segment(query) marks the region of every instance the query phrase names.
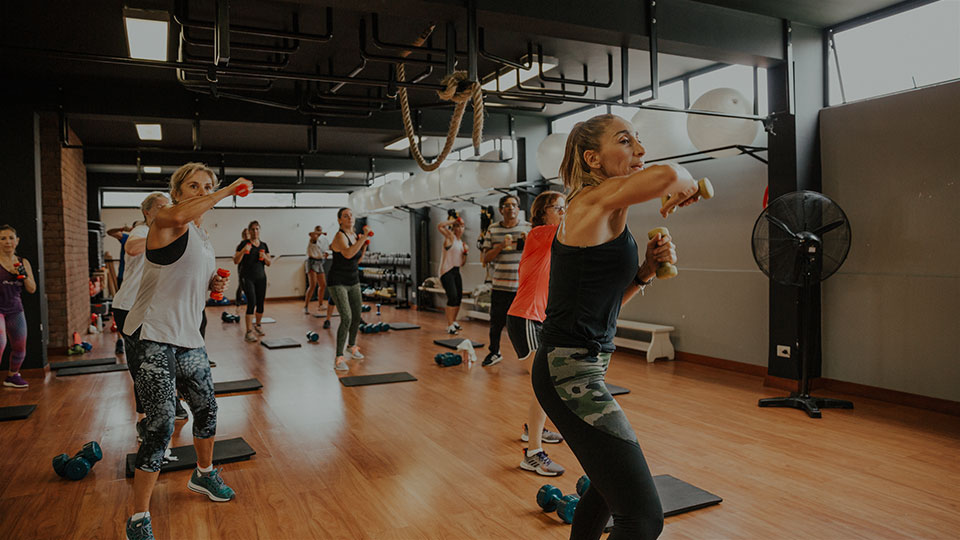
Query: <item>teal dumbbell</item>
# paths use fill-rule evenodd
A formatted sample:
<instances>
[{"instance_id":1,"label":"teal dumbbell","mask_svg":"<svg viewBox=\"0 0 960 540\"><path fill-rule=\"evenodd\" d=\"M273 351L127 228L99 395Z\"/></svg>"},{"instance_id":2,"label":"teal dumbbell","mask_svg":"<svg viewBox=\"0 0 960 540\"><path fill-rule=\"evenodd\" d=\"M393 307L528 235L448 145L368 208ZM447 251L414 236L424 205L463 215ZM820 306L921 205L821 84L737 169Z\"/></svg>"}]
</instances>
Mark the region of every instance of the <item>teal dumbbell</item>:
<instances>
[{"instance_id":1,"label":"teal dumbbell","mask_svg":"<svg viewBox=\"0 0 960 540\"><path fill-rule=\"evenodd\" d=\"M363 304L361 310L363 312L370 312L372 308L369 305Z\"/></svg>"},{"instance_id":2,"label":"teal dumbbell","mask_svg":"<svg viewBox=\"0 0 960 540\"><path fill-rule=\"evenodd\" d=\"M448 353L438 353L434 359L436 364L442 367L448 367L461 364L462 363L462 359L461 355L447 352Z\"/></svg>"},{"instance_id":3,"label":"teal dumbbell","mask_svg":"<svg viewBox=\"0 0 960 540\"><path fill-rule=\"evenodd\" d=\"M55 471L59 476L73 480L79 480L86 476L95 464L102 459L102 450L97 442L91 441L84 445L80 451L71 459L65 454L61 454L53 458L53 467Z\"/></svg>"},{"instance_id":4,"label":"teal dumbbell","mask_svg":"<svg viewBox=\"0 0 960 540\"><path fill-rule=\"evenodd\" d=\"M380 323L382 327L381 330L382 331L389 331L391 328L389 324L387 323Z\"/></svg>"},{"instance_id":5,"label":"teal dumbbell","mask_svg":"<svg viewBox=\"0 0 960 540\"><path fill-rule=\"evenodd\" d=\"M586 475L582 475L578 480L576 486L576 491L578 495L582 496L586 492L590 485L590 480Z\"/></svg>"},{"instance_id":6,"label":"teal dumbbell","mask_svg":"<svg viewBox=\"0 0 960 540\"><path fill-rule=\"evenodd\" d=\"M306 333L306 337L310 343L316 343L319 339L319 334L313 331L311 331Z\"/></svg>"},{"instance_id":7,"label":"teal dumbbell","mask_svg":"<svg viewBox=\"0 0 960 540\"><path fill-rule=\"evenodd\" d=\"M541 487L537 494L537 504L546 512L550 512L556 510L559 517L566 523L572 523L575 510L580 498L578 495L563 495L561 490L554 486L548 484Z\"/></svg>"}]
</instances>

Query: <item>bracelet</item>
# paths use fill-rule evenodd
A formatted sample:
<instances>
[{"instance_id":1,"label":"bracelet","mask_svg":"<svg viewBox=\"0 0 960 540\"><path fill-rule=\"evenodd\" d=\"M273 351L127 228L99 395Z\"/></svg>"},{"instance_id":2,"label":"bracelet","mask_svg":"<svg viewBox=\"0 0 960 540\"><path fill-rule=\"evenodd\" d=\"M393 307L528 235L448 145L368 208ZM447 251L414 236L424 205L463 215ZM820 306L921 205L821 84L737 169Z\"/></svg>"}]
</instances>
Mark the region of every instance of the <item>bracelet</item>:
<instances>
[{"instance_id":1,"label":"bracelet","mask_svg":"<svg viewBox=\"0 0 960 540\"><path fill-rule=\"evenodd\" d=\"M655 276L651 278L647 281L642 281L639 277L639 273L633 277L633 282L640 288L641 296L644 296L645 292L645 287L651 284L655 280Z\"/></svg>"}]
</instances>

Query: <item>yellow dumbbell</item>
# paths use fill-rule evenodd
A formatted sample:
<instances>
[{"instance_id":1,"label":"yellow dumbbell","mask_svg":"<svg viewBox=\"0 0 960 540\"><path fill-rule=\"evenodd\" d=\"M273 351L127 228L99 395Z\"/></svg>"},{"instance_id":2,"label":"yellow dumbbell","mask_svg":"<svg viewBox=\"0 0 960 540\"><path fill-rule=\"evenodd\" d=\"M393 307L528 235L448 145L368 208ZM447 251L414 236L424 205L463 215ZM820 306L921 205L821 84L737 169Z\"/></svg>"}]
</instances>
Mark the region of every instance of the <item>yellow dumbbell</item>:
<instances>
[{"instance_id":1,"label":"yellow dumbbell","mask_svg":"<svg viewBox=\"0 0 960 540\"><path fill-rule=\"evenodd\" d=\"M656 272L657 279L668 279L678 275L678 270L676 266L668 262L661 262ZM665 236L669 234L668 228L663 227L658 227L648 231L648 239L651 240L658 234Z\"/></svg>"},{"instance_id":2,"label":"yellow dumbbell","mask_svg":"<svg viewBox=\"0 0 960 540\"><path fill-rule=\"evenodd\" d=\"M699 192L698 193L701 198L705 199L709 199L713 197L715 192L711 183L708 178L703 178L698 181ZM666 195L661 198L662 207L666 205L671 196ZM669 213L675 212L678 207L673 207Z\"/></svg>"}]
</instances>

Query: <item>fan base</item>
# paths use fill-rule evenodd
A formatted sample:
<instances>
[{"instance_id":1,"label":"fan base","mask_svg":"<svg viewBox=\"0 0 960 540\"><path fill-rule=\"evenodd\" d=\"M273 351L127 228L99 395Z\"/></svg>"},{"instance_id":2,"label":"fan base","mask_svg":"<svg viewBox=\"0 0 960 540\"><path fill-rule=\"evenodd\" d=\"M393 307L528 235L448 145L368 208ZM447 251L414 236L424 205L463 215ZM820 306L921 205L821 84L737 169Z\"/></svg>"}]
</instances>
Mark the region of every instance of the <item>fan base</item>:
<instances>
[{"instance_id":1,"label":"fan base","mask_svg":"<svg viewBox=\"0 0 960 540\"><path fill-rule=\"evenodd\" d=\"M805 410L810 418L821 418L821 413L820 409L832 408L853 409L853 405L851 401L829 398L820 398L811 396L807 394L792 393L789 397L782 397L759 399L758 407L787 407Z\"/></svg>"}]
</instances>

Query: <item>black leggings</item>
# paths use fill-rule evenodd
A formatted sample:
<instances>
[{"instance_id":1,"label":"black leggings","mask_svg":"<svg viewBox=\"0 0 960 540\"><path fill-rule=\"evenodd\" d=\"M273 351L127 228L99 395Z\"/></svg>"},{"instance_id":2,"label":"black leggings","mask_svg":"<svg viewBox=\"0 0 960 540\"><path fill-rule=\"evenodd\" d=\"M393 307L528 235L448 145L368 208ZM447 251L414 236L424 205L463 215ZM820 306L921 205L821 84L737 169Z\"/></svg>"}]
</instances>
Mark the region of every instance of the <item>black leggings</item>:
<instances>
[{"instance_id":1,"label":"black leggings","mask_svg":"<svg viewBox=\"0 0 960 540\"><path fill-rule=\"evenodd\" d=\"M663 529L663 511L653 479L631 426L617 403L607 390L603 381L610 353L594 353L586 348L570 348L552 347L544 344L538 351L533 364L532 377L533 388L541 406L562 435L590 479L590 485L577 504L570 536L571 540L599 539L611 513L614 518L614 526L608 540L656 539Z\"/></svg>"},{"instance_id":2,"label":"black leggings","mask_svg":"<svg viewBox=\"0 0 960 540\"><path fill-rule=\"evenodd\" d=\"M247 315L253 314L255 308L257 313L263 314L264 310L264 303L267 283L266 276L258 278L241 278L242 286L247 299L246 310Z\"/></svg>"},{"instance_id":3,"label":"black leggings","mask_svg":"<svg viewBox=\"0 0 960 540\"><path fill-rule=\"evenodd\" d=\"M507 322L507 313L516 295L516 291L504 291L493 289L491 293L490 322L490 328L489 335L490 341L489 350L494 353L500 353L500 344L501 334Z\"/></svg>"},{"instance_id":4,"label":"black leggings","mask_svg":"<svg viewBox=\"0 0 960 540\"><path fill-rule=\"evenodd\" d=\"M463 291L462 278L458 267L454 267L443 274L440 278L441 283L445 291L447 298L447 307L459 307L462 301Z\"/></svg>"}]
</instances>

